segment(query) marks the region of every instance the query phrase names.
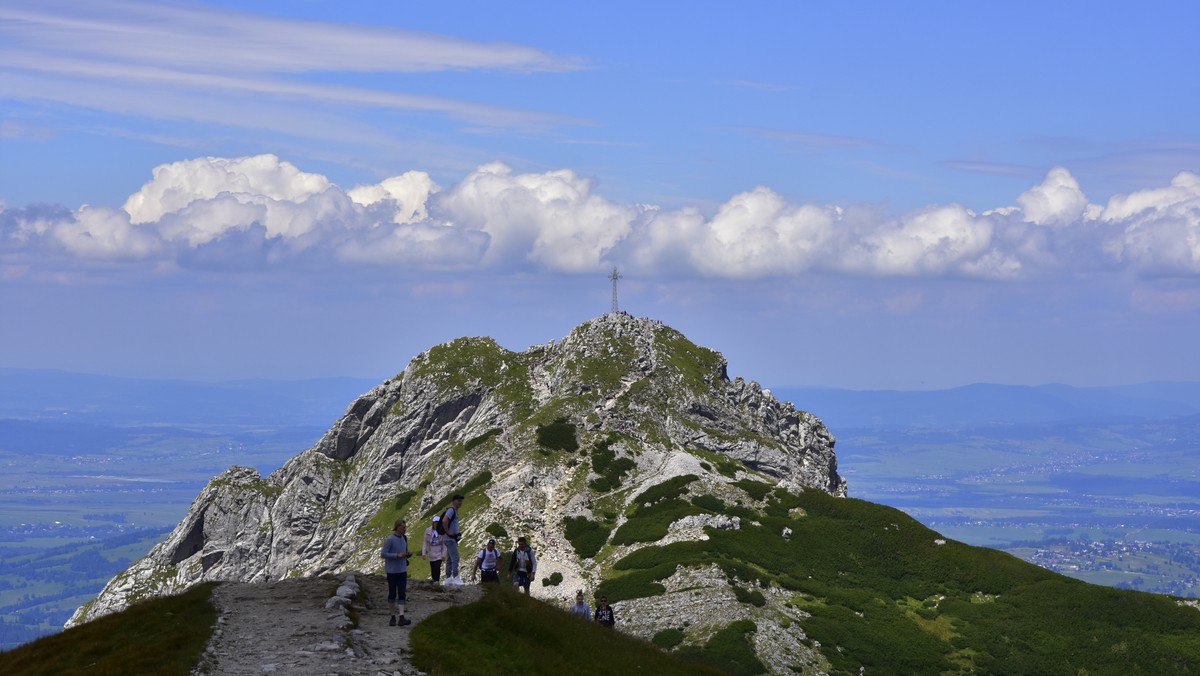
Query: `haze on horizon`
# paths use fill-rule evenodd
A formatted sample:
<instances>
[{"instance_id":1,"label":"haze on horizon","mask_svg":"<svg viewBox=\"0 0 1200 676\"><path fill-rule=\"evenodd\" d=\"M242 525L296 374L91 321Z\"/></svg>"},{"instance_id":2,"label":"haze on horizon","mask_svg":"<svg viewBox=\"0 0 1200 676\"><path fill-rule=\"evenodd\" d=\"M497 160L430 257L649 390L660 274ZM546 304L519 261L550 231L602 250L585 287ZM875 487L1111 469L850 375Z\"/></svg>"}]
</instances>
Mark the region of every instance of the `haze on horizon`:
<instances>
[{"instance_id":1,"label":"haze on horizon","mask_svg":"<svg viewBox=\"0 0 1200 676\"><path fill-rule=\"evenodd\" d=\"M548 3L387 6L372 2L310 3L8 0L0 12L0 365L160 378L215 379L393 375L418 351L460 335L492 335L512 350L554 339L609 308L608 269L622 269L621 308L662 320L730 358L730 372L774 386L927 389L975 383L1103 385L1200 378L1200 135L1193 32L1200 10L1188 2L1058 4L868 3L845 8L769 2L749 10L720 3L650 6L625 1L581 8Z\"/></svg>"}]
</instances>

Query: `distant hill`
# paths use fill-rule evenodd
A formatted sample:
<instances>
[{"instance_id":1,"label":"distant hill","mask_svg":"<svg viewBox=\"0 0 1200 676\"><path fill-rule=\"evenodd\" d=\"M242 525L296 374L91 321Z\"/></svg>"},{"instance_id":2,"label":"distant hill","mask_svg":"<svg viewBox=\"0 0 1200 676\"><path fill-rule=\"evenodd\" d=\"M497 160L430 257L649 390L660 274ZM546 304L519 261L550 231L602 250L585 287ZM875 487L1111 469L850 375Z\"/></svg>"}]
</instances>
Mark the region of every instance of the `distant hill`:
<instances>
[{"instance_id":1,"label":"distant hill","mask_svg":"<svg viewBox=\"0 0 1200 676\"><path fill-rule=\"evenodd\" d=\"M342 377L299 380L251 380L208 383L191 381L140 379L75 373L53 370L0 368L0 418L66 421L97 424L191 424L209 426L262 425L266 426L326 424L344 410L346 403L375 385L377 381Z\"/></svg>"},{"instance_id":2,"label":"distant hill","mask_svg":"<svg viewBox=\"0 0 1200 676\"><path fill-rule=\"evenodd\" d=\"M1153 382L1137 385L1085 388L1062 385L1022 386L978 384L936 391L852 390L826 388L772 387L773 394L819 416L835 433L846 428L887 427L948 427L983 424L1012 424L1188 416L1200 414L1200 382Z\"/></svg>"}]
</instances>

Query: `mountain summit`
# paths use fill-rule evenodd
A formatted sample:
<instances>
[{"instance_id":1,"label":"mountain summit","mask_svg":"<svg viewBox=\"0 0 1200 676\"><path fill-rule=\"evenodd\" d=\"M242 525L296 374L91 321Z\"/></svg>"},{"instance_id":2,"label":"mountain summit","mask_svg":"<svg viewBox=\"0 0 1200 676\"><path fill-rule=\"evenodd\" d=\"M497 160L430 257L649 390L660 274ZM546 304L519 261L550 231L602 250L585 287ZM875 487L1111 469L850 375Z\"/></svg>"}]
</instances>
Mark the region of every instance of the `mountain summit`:
<instances>
[{"instance_id":1,"label":"mountain summit","mask_svg":"<svg viewBox=\"0 0 1200 676\"><path fill-rule=\"evenodd\" d=\"M463 559L486 537L528 534L539 554L541 576L561 575L561 585L535 585L535 595L565 597L576 588L594 589L606 581L614 561L652 541L705 540L704 527L737 528L739 520L675 500L684 490L732 502L753 501L754 486L775 484L791 489L815 489L844 497L847 485L837 472L833 437L817 417L779 401L756 383L728 377L726 359L657 321L615 311L580 325L563 339L515 353L489 338L459 338L415 356L403 372L358 398L317 444L265 478L252 469L235 466L209 482L175 530L147 556L113 579L96 600L78 609L67 626L118 610L145 597L176 592L205 580L267 581L379 567L378 549L394 518L407 516L414 541L455 492L465 493ZM637 510L655 502L662 513L650 524ZM666 501L646 499L656 486Z\"/></svg>"},{"instance_id":2,"label":"mountain summit","mask_svg":"<svg viewBox=\"0 0 1200 676\"><path fill-rule=\"evenodd\" d=\"M267 583L323 574L380 571L379 549L395 518L407 518L415 540L455 493L463 493L464 560L492 536L508 552L517 536L528 535L539 557L534 596L561 603L578 589L607 596L617 612L617 627L687 659L732 674L1090 673L1193 673L1200 660L1200 604L1192 600L1089 585L998 552L946 539L896 509L849 498L837 470L833 439L819 419L778 400L753 382L727 378L725 359L656 321L614 312L582 324L560 341L512 353L488 338L460 338L420 354L398 375L358 398L318 443L264 479L253 470L234 467L209 482L170 537L112 581L71 619L73 625L122 608L142 598L176 592L206 579ZM480 649L505 651L517 643L557 640L517 622L469 622L461 614L444 616L438 635L470 630ZM559 644L571 660L588 661L591 645ZM421 663L436 666L453 649L426 650ZM428 564L414 558L409 577L423 579ZM463 596L465 589L450 586L442 595ZM484 674L490 662L471 652Z\"/></svg>"}]
</instances>

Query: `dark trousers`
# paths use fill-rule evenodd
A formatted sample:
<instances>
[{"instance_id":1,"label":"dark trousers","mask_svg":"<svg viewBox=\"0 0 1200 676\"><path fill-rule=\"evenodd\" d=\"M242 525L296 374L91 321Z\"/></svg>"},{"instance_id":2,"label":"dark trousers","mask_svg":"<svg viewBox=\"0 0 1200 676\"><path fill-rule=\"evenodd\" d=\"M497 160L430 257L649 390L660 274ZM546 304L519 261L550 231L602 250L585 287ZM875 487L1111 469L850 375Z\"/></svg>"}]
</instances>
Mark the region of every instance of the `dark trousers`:
<instances>
[{"instance_id":1,"label":"dark trousers","mask_svg":"<svg viewBox=\"0 0 1200 676\"><path fill-rule=\"evenodd\" d=\"M440 580L441 571L443 560L438 560L436 561L430 561L431 577L432 581L437 582Z\"/></svg>"},{"instance_id":2,"label":"dark trousers","mask_svg":"<svg viewBox=\"0 0 1200 676\"><path fill-rule=\"evenodd\" d=\"M394 602L404 603L406 599L407 572L404 573L387 573L388 591L387 601Z\"/></svg>"},{"instance_id":3,"label":"dark trousers","mask_svg":"<svg viewBox=\"0 0 1200 676\"><path fill-rule=\"evenodd\" d=\"M498 583L500 581L498 573L496 569L481 569L481 582L494 582Z\"/></svg>"}]
</instances>

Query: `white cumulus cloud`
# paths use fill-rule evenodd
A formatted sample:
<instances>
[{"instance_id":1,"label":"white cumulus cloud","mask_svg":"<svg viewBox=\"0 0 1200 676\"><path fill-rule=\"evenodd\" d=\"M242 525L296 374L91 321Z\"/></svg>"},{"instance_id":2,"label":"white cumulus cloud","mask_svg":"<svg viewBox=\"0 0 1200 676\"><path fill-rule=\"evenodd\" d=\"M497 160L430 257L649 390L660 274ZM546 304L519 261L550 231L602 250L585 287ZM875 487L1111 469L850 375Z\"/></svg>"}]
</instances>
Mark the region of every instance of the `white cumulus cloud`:
<instances>
[{"instance_id":1,"label":"white cumulus cloud","mask_svg":"<svg viewBox=\"0 0 1200 676\"><path fill-rule=\"evenodd\" d=\"M1023 211L1026 220L1039 225L1065 226L1080 220L1088 206L1088 201L1074 177L1064 167L1052 168L1042 183L1032 187L1017 197L1016 201Z\"/></svg>"},{"instance_id":2,"label":"white cumulus cloud","mask_svg":"<svg viewBox=\"0 0 1200 676\"><path fill-rule=\"evenodd\" d=\"M639 210L635 207L617 204L591 192L592 184L568 169L536 174L516 174L504 164L492 163L478 168L462 181L439 196L437 207L443 217L458 225L487 233L491 242L481 263L491 267L527 262L546 269L567 272L593 271L603 267L607 252L628 233Z\"/></svg>"},{"instance_id":3,"label":"white cumulus cloud","mask_svg":"<svg viewBox=\"0 0 1200 676\"><path fill-rule=\"evenodd\" d=\"M1182 172L1173 179L1168 187L1140 191L1112 197L1101 213L1102 219L1121 228L1119 236L1110 242L1107 249L1118 260L1148 274L1200 274L1200 175L1190 172Z\"/></svg>"},{"instance_id":4,"label":"white cumulus cloud","mask_svg":"<svg viewBox=\"0 0 1200 676\"><path fill-rule=\"evenodd\" d=\"M595 182L567 169L522 174L499 162L482 165L451 186L439 187L426 172L414 171L347 190L272 155L237 158L201 158L161 165L121 209L85 206L75 210L44 207L0 210L0 253L16 265L63 260L145 261L219 270L266 268L326 269L341 266L401 266L407 269L504 270L594 273L615 264L637 275L754 279L822 272L868 276L952 276L999 280L1031 278L1126 267L1143 274L1200 275L1200 176L1184 171L1167 186L1112 197L1106 206L1089 204L1073 175L1063 168L1051 169L1044 180L1016 197L1014 204L979 213L958 204L934 205L893 216L878 207L794 203L764 185L732 196L708 215L693 206L674 209L614 202L596 191Z\"/></svg>"}]
</instances>

